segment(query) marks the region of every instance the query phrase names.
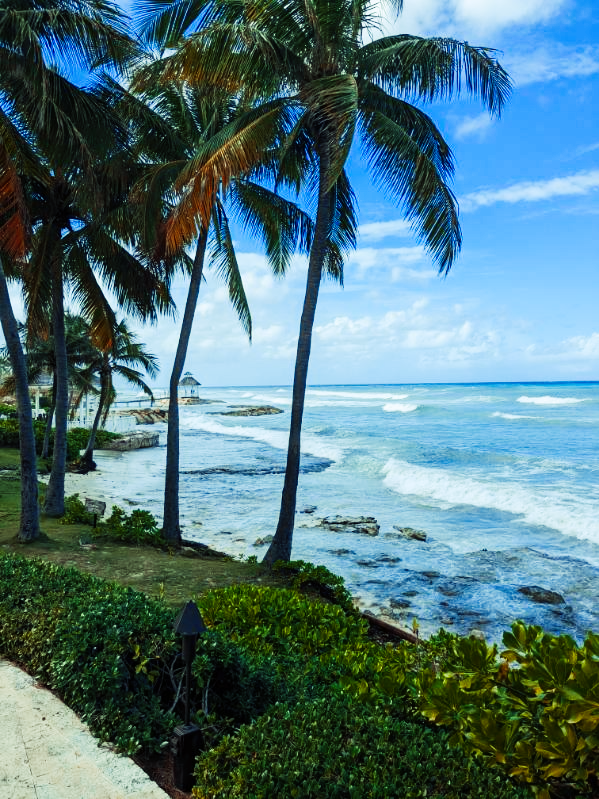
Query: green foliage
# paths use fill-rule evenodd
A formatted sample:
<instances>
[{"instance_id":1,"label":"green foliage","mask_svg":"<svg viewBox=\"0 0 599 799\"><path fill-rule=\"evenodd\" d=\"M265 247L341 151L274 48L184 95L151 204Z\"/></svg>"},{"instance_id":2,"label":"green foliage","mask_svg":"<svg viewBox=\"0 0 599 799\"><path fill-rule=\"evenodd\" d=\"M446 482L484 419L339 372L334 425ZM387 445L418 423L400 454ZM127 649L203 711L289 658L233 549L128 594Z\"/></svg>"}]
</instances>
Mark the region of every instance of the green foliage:
<instances>
[{"instance_id":1,"label":"green foliage","mask_svg":"<svg viewBox=\"0 0 599 799\"><path fill-rule=\"evenodd\" d=\"M150 512L136 508L129 514L114 504L110 517L98 524L95 530L96 535L113 540L134 544L143 545L164 546L164 540L155 518Z\"/></svg>"},{"instance_id":2,"label":"green foliage","mask_svg":"<svg viewBox=\"0 0 599 799\"><path fill-rule=\"evenodd\" d=\"M79 498L79 494L78 493L65 497L65 511L63 516L59 519L59 523L64 525L77 524L93 524L94 517L92 513L88 512L85 508L84 502Z\"/></svg>"},{"instance_id":3,"label":"green foliage","mask_svg":"<svg viewBox=\"0 0 599 799\"><path fill-rule=\"evenodd\" d=\"M447 725L452 731L451 741L534 787L538 796L546 799L567 787L579 796L596 796L599 771L599 636L589 633L583 645L579 647L570 636L554 636L543 632L541 628L516 621L502 639L506 649L497 658L497 649L475 639L454 639L452 654L443 674L422 676L424 716L439 724Z\"/></svg>"},{"instance_id":4,"label":"green foliage","mask_svg":"<svg viewBox=\"0 0 599 799\"><path fill-rule=\"evenodd\" d=\"M72 462L79 458L80 450L85 448L90 432L85 428L70 428L67 433L67 460ZM19 448L19 424L17 419L8 418L4 420L0 419L0 447ZM37 420L33 422L37 454L41 454L45 432L46 422ZM108 441L120 438L120 435L102 430L98 432L96 441L99 448ZM54 430L51 431L49 452L51 456L54 438Z\"/></svg>"},{"instance_id":5,"label":"green foliage","mask_svg":"<svg viewBox=\"0 0 599 799\"><path fill-rule=\"evenodd\" d=\"M176 649L172 627L173 613L163 605L138 592L68 569L46 562L2 555L0 559L0 650L2 654L25 665L53 689L88 722L93 732L103 740L111 740L121 751L132 753L142 748L156 751L164 745L177 719L168 709L172 701L173 689L167 674Z\"/></svg>"},{"instance_id":6,"label":"green foliage","mask_svg":"<svg viewBox=\"0 0 599 799\"><path fill-rule=\"evenodd\" d=\"M17 407L4 403L0 403L0 416L5 416L9 418L16 418L18 414Z\"/></svg>"},{"instance_id":7,"label":"green foliage","mask_svg":"<svg viewBox=\"0 0 599 799\"><path fill-rule=\"evenodd\" d=\"M351 611L355 609L352 596L345 586L343 578L335 574L324 566L301 560L294 561L276 561L273 565L273 570L287 574L293 575L292 584L294 588L313 588L319 591L322 596L339 605L347 611Z\"/></svg>"},{"instance_id":8,"label":"green foliage","mask_svg":"<svg viewBox=\"0 0 599 799\"><path fill-rule=\"evenodd\" d=\"M111 515L104 521L98 521L93 535L104 538L130 544L147 545L162 547L164 543L157 521L152 514L144 510L137 509L128 514L122 509L115 505L112 509ZM85 509L84 501L80 500L78 493L65 498L65 514L60 520L60 524L93 524L94 516Z\"/></svg>"},{"instance_id":9,"label":"green foliage","mask_svg":"<svg viewBox=\"0 0 599 799\"><path fill-rule=\"evenodd\" d=\"M524 799L530 794L524 789L515 787L504 777L460 753L450 749L442 732L398 717L397 707L391 702L382 702L375 706L359 704L346 695L333 691L329 696L292 708L284 704L277 705L252 725L242 727L238 735L225 737L214 750L199 756L196 767L196 785L192 793L196 799L228 799L234 797L293 799L300 797L315 799L372 799L436 797L448 799Z\"/></svg>"}]
</instances>

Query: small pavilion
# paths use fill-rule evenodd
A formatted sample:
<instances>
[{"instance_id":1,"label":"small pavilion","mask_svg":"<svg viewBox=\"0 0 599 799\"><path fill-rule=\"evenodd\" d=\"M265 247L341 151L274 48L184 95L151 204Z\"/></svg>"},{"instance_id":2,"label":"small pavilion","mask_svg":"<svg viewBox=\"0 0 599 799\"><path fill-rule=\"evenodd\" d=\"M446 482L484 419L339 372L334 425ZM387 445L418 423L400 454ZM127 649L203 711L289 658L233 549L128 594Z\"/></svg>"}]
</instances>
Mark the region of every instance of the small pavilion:
<instances>
[{"instance_id":1,"label":"small pavilion","mask_svg":"<svg viewBox=\"0 0 599 799\"><path fill-rule=\"evenodd\" d=\"M190 372L186 372L178 384L179 386L178 396L180 404L199 404L199 398L198 389L201 384L196 380Z\"/></svg>"}]
</instances>

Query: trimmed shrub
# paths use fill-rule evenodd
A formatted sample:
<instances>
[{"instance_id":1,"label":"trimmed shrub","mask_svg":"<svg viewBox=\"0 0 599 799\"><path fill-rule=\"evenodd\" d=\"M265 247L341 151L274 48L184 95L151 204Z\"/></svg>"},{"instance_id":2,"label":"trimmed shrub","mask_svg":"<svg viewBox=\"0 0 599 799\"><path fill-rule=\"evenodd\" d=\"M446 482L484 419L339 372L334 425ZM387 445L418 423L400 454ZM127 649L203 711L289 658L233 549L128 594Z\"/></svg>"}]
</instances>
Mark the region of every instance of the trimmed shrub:
<instances>
[{"instance_id":1,"label":"trimmed shrub","mask_svg":"<svg viewBox=\"0 0 599 799\"><path fill-rule=\"evenodd\" d=\"M396 717L392 702L372 706L359 704L349 697L333 692L328 696L291 709L286 705L277 705L252 725L242 727L237 736L226 736L216 748L198 758L193 796L197 799L228 799L235 797L251 797L255 799L366 799L387 799L394 797L413 799L437 797L447 799L526 799L531 796L527 789L515 787L505 776L487 769L481 764L450 748L444 732Z\"/></svg>"},{"instance_id":2,"label":"trimmed shrub","mask_svg":"<svg viewBox=\"0 0 599 799\"><path fill-rule=\"evenodd\" d=\"M148 545L159 547L163 547L165 543L157 522L153 515L147 511L139 509L134 510L129 514L119 507L114 505L110 516L105 520L99 521L93 532L94 536L129 544ZM60 520L60 524L93 524L94 518L93 514L86 510L84 502L80 499L78 493L65 498L65 512Z\"/></svg>"}]
</instances>

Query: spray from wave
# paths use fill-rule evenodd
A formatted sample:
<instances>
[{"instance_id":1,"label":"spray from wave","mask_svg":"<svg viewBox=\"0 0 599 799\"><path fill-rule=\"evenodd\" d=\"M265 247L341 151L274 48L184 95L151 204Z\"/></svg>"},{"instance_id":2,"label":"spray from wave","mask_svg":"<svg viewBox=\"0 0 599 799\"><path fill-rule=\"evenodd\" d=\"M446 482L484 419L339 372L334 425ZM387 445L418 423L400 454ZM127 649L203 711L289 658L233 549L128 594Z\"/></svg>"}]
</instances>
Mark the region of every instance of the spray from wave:
<instances>
[{"instance_id":1,"label":"spray from wave","mask_svg":"<svg viewBox=\"0 0 599 799\"><path fill-rule=\"evenodd\" d=\"M385 485L400 494L419 496L427 500L452 505L467 505L494 509L522 516L530 524L550 527L566 535L599 543L599 503L590 499L572 495L562 490L544 491L538 488L528 488L516 483L484 481L468 478L445 469L422 467L392 458L383 467Z\"/></svg>"}]
</instances>

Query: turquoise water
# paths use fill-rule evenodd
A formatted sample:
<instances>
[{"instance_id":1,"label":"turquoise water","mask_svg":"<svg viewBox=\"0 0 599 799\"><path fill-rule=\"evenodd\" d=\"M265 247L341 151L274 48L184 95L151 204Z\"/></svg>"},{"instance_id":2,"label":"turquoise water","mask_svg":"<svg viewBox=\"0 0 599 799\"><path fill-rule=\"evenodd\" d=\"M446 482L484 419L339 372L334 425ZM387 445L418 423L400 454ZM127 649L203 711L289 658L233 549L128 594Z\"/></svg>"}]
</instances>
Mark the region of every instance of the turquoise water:
<instances>
[{"instance_id":1,"label":"turquoise water","mask_svg":"<svg viewBox=\"0 0 599 799\"><path fill-rule=\"evenodd\" d=\"M348 586L364 605L408 625L415 616L426 632L442 626L463 633L475 628L496 639L516 616L556 632L569 632L579 637L588 629L599 630L599 389L597 383L314 386L307 394L303 433L303 472L300 477L293 556L323 563L346 578ZM217 414L226 407L215 404L181 408L181 509L185 534L234 554L263 554L266 547L254 548L255 539L275 530L282 485L291 398L289 387L202 389L202 397L232 405L273 404L286 412L272 416L231 418ZM131 494L160 513L164 450L133 453L141 479L130 483ZM329 532L317 525L320 518L337 514L374 516L382 527L377 538ZM562 594L564 604L537 604L517 591L523 586L538 586ZM426 531L427 542L407 541L396 537L394 525ZM300 512L307 506L317 506L313 514Z\"/></svg>"}]
</instances>

